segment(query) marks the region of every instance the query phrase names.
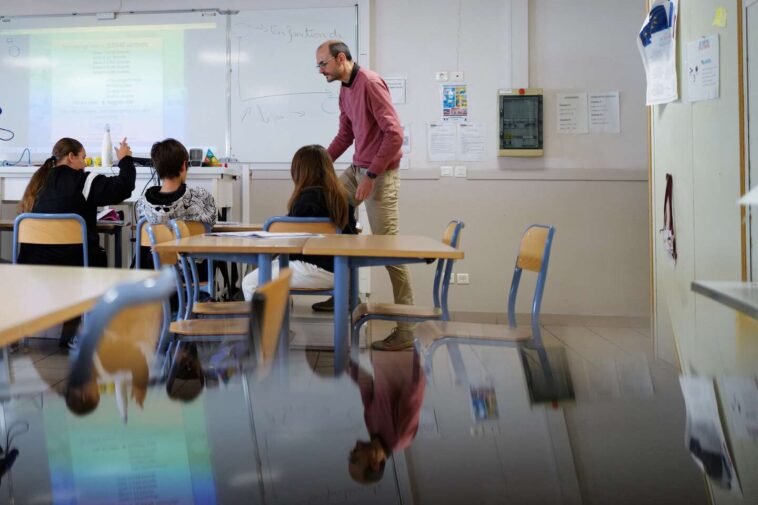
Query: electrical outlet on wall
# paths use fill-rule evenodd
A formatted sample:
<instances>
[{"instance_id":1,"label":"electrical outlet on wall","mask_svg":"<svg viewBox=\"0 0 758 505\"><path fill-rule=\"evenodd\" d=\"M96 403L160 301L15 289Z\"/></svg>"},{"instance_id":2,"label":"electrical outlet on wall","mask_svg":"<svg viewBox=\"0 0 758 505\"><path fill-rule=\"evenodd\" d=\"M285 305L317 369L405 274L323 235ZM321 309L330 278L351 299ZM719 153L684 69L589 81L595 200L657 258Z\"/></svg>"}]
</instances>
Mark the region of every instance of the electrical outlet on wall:
<instances>
[{"instance_id":1,"label":"electrical outlet on wall","mask_svg":"<svg viewBox=\"0 0 758 505\"><path fill-rule=\"evenodd\" d=\"M450 76L451 80L460 82L464 80L464 72L460 71L453 71L455 72L451 72Z\"/></svg>"},{"instance_id":2,"label":"electrical outlet on wall","mask_svg":"<svg viewBox=\"0 0 758 505\"><path fill-rule=\"evenodd\" d=\"M453 175L453 167L448 165L444 165L440 167L441 172L441 177L452 177Z\"/></svg>"},{"instance_id":3,"label":"electrical outlet on wall","mask_svg":"<svg viewBox=\"0 0 758 505\"><path fill-rule=\"evenodd\" d=\"M448 79L448 73L445 71L440 71L435 73L435 79L438 81L447 81Z\"/></svg>"},{"instance_id":4,"label":"electrical outlet on wall","mask_svg":"<svg viewBox=\"0 0 758 505\"><path fill-rule=\"evenodd\" d=\"M454 173L455 173L455 177L465 178L467 175L467 167L465 166L455 166Z\"/></svg>"},{"instance_id":5,"label":"electrical outlet on wall","mask_svg":"<svg viewBox=\"0 0 758 505\"><path fill-rule=\"evenodd\" d=\"M457 273L456 276L456 283L460 285L465 285L469 284L469 274L467 273Z\"/></svg>"}]
</instances>

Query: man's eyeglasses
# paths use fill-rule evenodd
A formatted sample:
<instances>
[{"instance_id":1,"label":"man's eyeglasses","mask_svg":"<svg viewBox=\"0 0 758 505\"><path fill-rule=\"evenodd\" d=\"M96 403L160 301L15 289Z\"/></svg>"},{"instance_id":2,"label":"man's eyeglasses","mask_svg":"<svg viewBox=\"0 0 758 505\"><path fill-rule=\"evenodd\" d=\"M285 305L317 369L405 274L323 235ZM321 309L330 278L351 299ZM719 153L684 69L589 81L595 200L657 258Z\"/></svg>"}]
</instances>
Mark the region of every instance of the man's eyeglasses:
<instances>
[{"instance_id":1,"label":"man's eyeglasses","mask_svg":"<svg viewBox=\"0 0 758 505\"><path fill-rule=\"evenodd\" d=\"M333 56L316 64L318 69L323 69L328 63L336 57Z\"/></svg>"}]
</instances>

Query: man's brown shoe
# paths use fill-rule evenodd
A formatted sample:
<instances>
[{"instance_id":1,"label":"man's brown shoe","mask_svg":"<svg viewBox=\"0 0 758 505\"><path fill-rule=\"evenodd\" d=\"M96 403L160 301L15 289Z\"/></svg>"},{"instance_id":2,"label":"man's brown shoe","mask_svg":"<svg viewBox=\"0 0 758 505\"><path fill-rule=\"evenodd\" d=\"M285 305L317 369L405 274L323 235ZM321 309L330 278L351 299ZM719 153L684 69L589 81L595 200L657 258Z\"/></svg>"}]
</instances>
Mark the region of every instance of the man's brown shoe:
<instances>
[{"instance_id":1,"label":"man's brown shoe","mask_svg":"<svg viewBox=\"0 0 758 505\"><path fill-rule=\"evenodd\" d=\"M400 330L399 328L395 328L384 340L373 342L371 345L371 349L379 351L400 351L410 349L414 346L414 338L412 332L408 330Z\"/></svg>"}]
</instances>

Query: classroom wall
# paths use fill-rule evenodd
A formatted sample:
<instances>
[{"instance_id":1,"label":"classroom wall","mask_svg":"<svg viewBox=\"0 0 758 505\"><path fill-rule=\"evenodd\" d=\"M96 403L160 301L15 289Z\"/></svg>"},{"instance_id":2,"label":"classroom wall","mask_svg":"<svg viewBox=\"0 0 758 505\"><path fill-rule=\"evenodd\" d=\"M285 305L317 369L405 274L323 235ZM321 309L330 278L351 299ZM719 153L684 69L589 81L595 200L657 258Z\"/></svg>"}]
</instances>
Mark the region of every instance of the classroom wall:
<instances>
[{"instance_id":1,"label":"classroom wall","mask_svg":"<svg viewBox=\"0 0 758 505\"><path fill-rule=\"evenodd\" d=\"M400 202L401 232L440 235L448 220L458 218L466 222L462 243L467 256L455 269L470 274L470 285L453 286L450 306L456 311L504 313L515 253L523 229L532 222L554 224L557 230L542 313L588 315L649 316L647 174L642 68L634 42L645 9L636 2L616 2L535 0L376 0L371 2L371 67L388 77L401 76L408 78L408 103L397 106L402 121L411 125L413 147L409 159L410 169L402 171ZM497 88L526 85L545 89L545 157L530 159L488 157L488 161L468 163L468 178L439 178L439 164L426 161L425 123L439 119L438 86L433 72L463 70L468 84L471 121L486 123L495 137ZM622 134L560 137L555 130L555 93L560 90L621 91ZM252 221L261 221L269 215L282 213L291 188L286 170L254 172ZM3 14L48 13L102 10L155 10L155 4L146 0L73 1L62 4L48 0L3 6ZM314 1L165 0L160 9L214 7L235 9L314 6ZM415 265L412 270L417 302L431 303L432 268ZM390 283L382 269L373 269L372 299L391 299ZM527 313L532 286L526 281L517 311ZM323 5L350 4L340 0L321 0Z\"/></svg>"},{"instance_id":2,"label":"classroom wall","mask_svg":"<svg viewBox=\"0 0 758 505\"><path fill-rule=\"evenodd\" d=\"M655 268L655 312L656 348L658 356L672 363L680 362L683 367L702 373L723 369L739 355L738 343L730 337L736 332L734 313L691 291L690 286L693 280L739 281L742 275L741 215L736 202L740 195L740 144L737 12L740 2L718 2L714 0L694 0L680 4L677 51L680 97L687 94L681 78L686 75L686 43L704 35L720 34L720 97L714 100L692 103L682 100L652 108L654 232ZM678 256L676 264L669 260L656 230L663 228L663 208L666 172L673 175L673 210ZM724 6L728 12L727 27L719 28L711 24L717 6Z\"/></svg>"},{"instance_id":3,"label":"classroom wall","mask_svg":"<svg viewBox=\"0 0 758 505\"><path fill-rule=\"evenodd\" d=\"M457 47L458 1L375 1L372 25L374 68L386 76L405 76L408 80L408 104L396 106L402 120L413 119L411 169L402 171L400 199L402 233L440 234L449 219L463 219L466 224L462 243L467 258L456 265L456 271L470 273L471 284L452 287L451 306L455 311L504 312L518 241L525 226L536 221L555 225L557 230L543 308L545 314L648 316L649 267L645 124L642 69L634 38L641 24L643 7L635 2L564 2L531 0L528 8L529 76L529 85L545 88L545 157L532 159L494 158L490 162L468 163L468 179L439 177L439 164L426 161L423 122L436 120L437 83L433 78L435 70L455 70L457 59L469 85L471 120L496 124L495 94L498 87L508 87L508 80L518 73L507 54L510 45L501 28L510 25L510 2L487 0L462 2L460 55ZM621 91L622 135L560 136L555 131L555 93L559 90ZM285 210L281 198L291 187L286 174L255 171L253 221ZM432 269L413 265L412 272L418 302L431 303ZM374 299L390 299L391 291L385 272L374 269L372 287ZM528 313L532 285L527 282L516 310ZM566 26L600 26L599 31L567 30ZM434 15L434 25L425 21Z\"/></svg>"}]
</instances>

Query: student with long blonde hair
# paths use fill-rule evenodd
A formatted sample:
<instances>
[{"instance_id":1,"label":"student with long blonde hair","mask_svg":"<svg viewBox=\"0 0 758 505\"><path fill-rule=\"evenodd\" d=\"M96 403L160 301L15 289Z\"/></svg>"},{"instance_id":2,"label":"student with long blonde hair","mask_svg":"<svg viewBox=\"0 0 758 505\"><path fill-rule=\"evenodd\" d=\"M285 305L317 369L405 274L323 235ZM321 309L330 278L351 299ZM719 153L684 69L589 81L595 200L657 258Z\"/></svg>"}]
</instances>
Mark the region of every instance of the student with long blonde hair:
<instances>
[{"instance_id":1,"label":"student with long blonde hair","mask_svg":"<svg viewBox=\"0 0 758 505\"><path fill-rule=\"evenodd\" d=\"M356 234L356 223L353 209L349 204L346 192L336 176L331 159L325 148L319 145L308 145L299 149L294 155L291 166L291 176L295 186L288 203L288 217L328 217L344 233ZM333 273L334 269L333 258L324 256L291 255L289 266L292 272L291 288L330 289L334 284ZM258 283L258 274L257 269L244 277L242 284L243 296L249 301ZM275 261L272 267L272 276L276 277L278 273L278 265Z\"/></svg>"},{"instance_id":2,"label":"student with long blonde hair","mask_svg":"<svg viewBox=\"0 0 758 505\"><path fill-rule=\"evenodd\" d=\"M129 146L124 138L117 150L119 174L114 176L100 175L85 171L86 151L80 142L71 138L60 138L53 147L52 154L32 176L20 203L20 212L49 213L75 213L84 218L87 228L89 266L108 266L105 251L101 246L96 228L98 206L118 204L129 198L134 188L136 173ZM83 262L82 250L80 245L54 245L22 244L18 263L81 266Z\"/></svg>"}]
</instances>

